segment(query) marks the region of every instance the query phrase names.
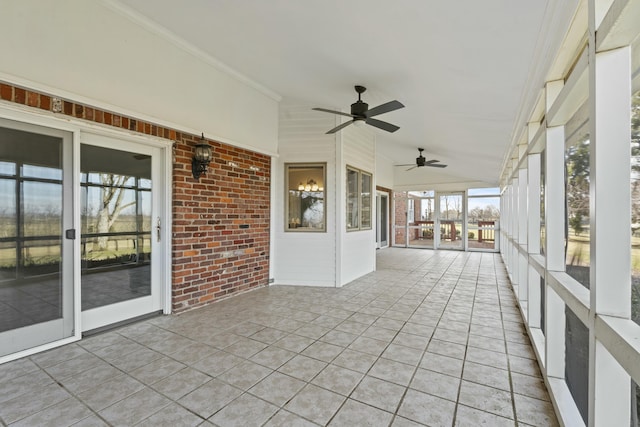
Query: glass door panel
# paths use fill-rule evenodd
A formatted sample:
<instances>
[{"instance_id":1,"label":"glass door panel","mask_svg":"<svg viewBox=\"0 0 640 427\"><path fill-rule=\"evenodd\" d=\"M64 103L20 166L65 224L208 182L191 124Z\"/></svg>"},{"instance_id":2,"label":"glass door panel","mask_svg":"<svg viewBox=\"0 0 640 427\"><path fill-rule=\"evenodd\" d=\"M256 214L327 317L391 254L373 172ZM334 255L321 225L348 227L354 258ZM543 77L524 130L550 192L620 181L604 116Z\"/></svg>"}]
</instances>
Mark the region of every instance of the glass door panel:
<instances>
[{"instance_id":1,"label":"glass door panel","mask_svg":"<svg viewBox=\"0 0 640 427\"><path fill-rule=\"evenodd\" d=\"M408 215L410 215L413 208L413 201L407 198L408 194L407 192L393 192L393 208L395 215L394 214L393 233L393 238L392 245L400 247L407 247L407 221Z\"/></svg>"},{"instance_id":2,"label":"glass door panel","mask_svg":"<svg viewBox=\"0 0 640 427\"><path fill-rule=\"evenodd\" d=\"M499 230L498 225L500 214L499 205L500 207L500 201L499 197L485 197L472 196L468 197L467 217L468 250L478 250L497 251L498 247L497 231Z\"/></svg>"},{"instance_id":3,"label":"glass door panel","mask_svg":"<svg viewBox=\"0 0 640 427\"><path fill-rule=\"evenodd\" d=\"M439 232L438 249L447 249L464 250L464 234L465 230L463 218L464 206L464 193L450 193L448 194L438 194L439 207L438 214Z\"/></svg>"},{"instance_id":4,"label":"glass door panel","mask_svg":"<svg viewBox=\"0 0 640 427\"><path fill-rule=\"evenodd\" d=\"M409 192L413 195L415 208L413 212L413 216L409 219L409 246L420 248L434 248L434 203L433 192L421 191L423 192Z\"/></svg>"},{"instance_id":5,"label":"glass door panel","mask_svg":"<svg viewBox=\"0 0 640 427\"><path fill-rule=\"evenodd\" d=\"M376 236L377 244L377 248L383 248L388 246L388 232L389 220L388 216L389 206L389 198L387 193L378 193L377 198L377 217L377 231Z\"/></svg>"},{"instance_id":6,"label":"glass door panel","mask_svg":"<svg viewBox=\"0 0 640 427\"><path fill-rule=\"evenodd\" d=\"M153 271L154 251L158 240L156 227L161 226L155 194L154 156L157 149L119 141L109 141L109 146L81 144L81 221L82 225L81 244L81 277L83 324L83 330L93 329L155 311L160 310L160 287Z\"/></svg>"},{"instance_id":7,"label":"glass door panel","mask_svg":"<svg viewBox=\"0 0 640 427\"><path fill-rule=\"evenodd\" d=\"M72 336L74 323L73 290L73 240L63 238L66 230L73 228L72 184L72 139L69 133L19 123L0 119L0 357Z\"/></svg>"}]
</instances>

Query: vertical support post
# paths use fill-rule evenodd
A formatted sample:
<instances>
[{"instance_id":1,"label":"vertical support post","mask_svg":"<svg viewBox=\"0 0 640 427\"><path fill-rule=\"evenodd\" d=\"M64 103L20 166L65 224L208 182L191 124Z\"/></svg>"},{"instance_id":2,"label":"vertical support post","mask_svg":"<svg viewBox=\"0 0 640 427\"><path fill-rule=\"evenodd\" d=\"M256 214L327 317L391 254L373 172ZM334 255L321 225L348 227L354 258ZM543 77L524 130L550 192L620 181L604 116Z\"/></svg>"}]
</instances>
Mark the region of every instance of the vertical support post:
<instances>
[{"instance_id":1,"label":"vertical support post","mask_svg":"<svg viewBox=\"0 0 640 427\"><path fill-rule=\"evenodd\" d=\"M565 212L564 189L565 185L564 170L564 147L565 141L564 126L546 128L545 173L545 195L546 255L545 259L547 271L565 271L564 241L564 222ZM545 348L547 376L564 379L565 373L565 328L566 320L564 300L549 285L549 277L545 277L545 325L550 325L546 330ZM547 82L546 89L546 107L548 112L563 87L563 81Z\"/></svg>"},{"instance_id":2,"label":"vertical support post","mask_svg":"<svg viewBox=\"0 0 640 427\"><path fill-rule=\"evenodd\" d=\"M564 194L565 190L564 163L564 146L565 142L564 125L555 127L548 127L546 131L546 155L545 159L546 169L545 209L546 239L546 266L548 271L565 271L564 239L565 229L565 203ZM553 101L562 88L564 82L558 81L547 83L547 108L551 107Z\"/></svg>"},{"instance_id":3,"label":"vertical support post","mask_svg":"<svg viewBox=\"0 0 640 427\"><path fill-rule=\"evenodd\" d=\"M631 48L626 46L596 54L594 47L590 47L590 141L591 157L590 220L591 246L590 294L591 307L590 314L589 391L589 425L627 425L630 412L630 378L599 341L594 331L595 316L606 315L629 319L631 312L630 297L631 293L630 186L630 117L631 95ZM592 15L598 12L592 10Z\"/></svg>"},{"instance_id":4,"label":"vertical support post","mask_svg":"<svg viewBox=\"0 0 640 427\"><path fill-rule=\"evenodd\" d=\"M529 210L528 219L528 253L531 255L540 255L540 159L541 155L538 153L528 155L528 206ZM540 280L538 272L531 266L528 266L528 321L530 327L537 328L541 328L541 320L540 313L541 297L540 288L538 284Z\"/></svg>"},{"instance_id":5,"label":"vertical support post","mask_svg":"<svg viewBox=\"0 0 640 427\"><path fill-rule=\"evenodd\" d=\"M527 169L519 169L518 174L519 189L518 192L518 246L517 250L518 258L518 273L519 299L522 305L528 301L528 257L521 252L520 248L527 250L528 212L527 206L528 198L528 190Z\"/></svg>"},{"instance_id":6,"label":"vertical support post","mask_svg":"<svg viewBox=\"0 0 640 427\"><path fill-rule=\"evenodd\" d=\"M511 263L511 280L516 297L519 298L519 271L518 269L519 263L518 259L519 255L517 244L518 240L518 222L519 214L518 210L519 202L518 204L519 190L519 181L517 177L512 180L511 193L511 216L510 220L511 236L512 237L510 242L511 252L510 265Z\"/></svg>"}]
</instances>

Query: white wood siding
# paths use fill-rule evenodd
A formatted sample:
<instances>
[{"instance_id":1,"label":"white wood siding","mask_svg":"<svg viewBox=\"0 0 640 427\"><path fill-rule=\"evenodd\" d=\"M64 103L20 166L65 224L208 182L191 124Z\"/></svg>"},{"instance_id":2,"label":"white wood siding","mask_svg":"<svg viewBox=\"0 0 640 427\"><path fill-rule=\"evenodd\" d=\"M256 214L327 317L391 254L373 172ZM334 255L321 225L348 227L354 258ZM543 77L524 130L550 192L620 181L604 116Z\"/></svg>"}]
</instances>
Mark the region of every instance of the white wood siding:
<instances>
[{"instance_id":1,"label":"white wood siding","mask_svg":"<svg viewBox=\"0 0 640 427\"><path fill-rule=\"evenodd\" d=\"M340 206L338 214L340 219L340 251L340 271L339 286L344 285L355 279L375 270L375 226L376 222L375 195L376 178L374 173L376 161L375 132L368 127L357 127L353 125L342 130L342 162L340 174L341 192ZM374 174L372 185L372 228L368 230L355 231L347 232L345 224L346 220L346 165Z\"/></svg>"},{"instance_id":2,"label":"white wood siding","mask_svg":"<svg viewBox=\"0 0 640 427\"><path fill-rule=\"evenodd\" d=\"M274 219L274 256L272 260L273 265L274 283L296 285L335 286L336 282L336 166L335 136L324 133L336 125L335 116L311 110L311 106L290 104L283 104L280 108L279 154L273 174L275 194ZM326 172L325 195L327 227L325 232L285 232L285 182L284 169L286 163L314 163L317 162L326 163Z\"/></svg>"}]
</instances>

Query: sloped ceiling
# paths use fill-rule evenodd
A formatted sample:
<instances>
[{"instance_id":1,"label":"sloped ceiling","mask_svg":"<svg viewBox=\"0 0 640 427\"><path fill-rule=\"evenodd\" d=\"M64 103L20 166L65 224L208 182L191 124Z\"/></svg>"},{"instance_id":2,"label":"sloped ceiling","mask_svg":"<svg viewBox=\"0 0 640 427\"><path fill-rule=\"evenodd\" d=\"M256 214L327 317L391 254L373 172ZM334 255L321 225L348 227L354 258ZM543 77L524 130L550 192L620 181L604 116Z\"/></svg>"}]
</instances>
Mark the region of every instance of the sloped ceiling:
<instances>
[{"instance_id":1,"label":"sloped ceiling","mask_svg":"<svg viewBox=\"0 0 640 427\"><path fill-rule=\"evenodd\" d=\"M550 37L561 40L556 33L565 31L576 1L548 0L523 1L503 0L468 0L446 1L424 0L305 0L118 0L120 4L154 22L179 38L282 97L315 106L348 111L350 104L358 98L352 86L359 84L368 88L363 98L371 107L393 99L401 101L406 108L377 117L400 126L400 130L392 134L376 130L378 153L396 164L414 163L418 147L425 148L426 158L436 158L449 165L447 169L421 168L406 172L404 168L396 168L396 180L439 183L480 181L497 184L504 156L516 134L523 126L536 94L542 86L545 70L540 65L554 55L555 46L550 46ZM561 13L565 22L551 19Z\"/></svg>"}]
</instances>

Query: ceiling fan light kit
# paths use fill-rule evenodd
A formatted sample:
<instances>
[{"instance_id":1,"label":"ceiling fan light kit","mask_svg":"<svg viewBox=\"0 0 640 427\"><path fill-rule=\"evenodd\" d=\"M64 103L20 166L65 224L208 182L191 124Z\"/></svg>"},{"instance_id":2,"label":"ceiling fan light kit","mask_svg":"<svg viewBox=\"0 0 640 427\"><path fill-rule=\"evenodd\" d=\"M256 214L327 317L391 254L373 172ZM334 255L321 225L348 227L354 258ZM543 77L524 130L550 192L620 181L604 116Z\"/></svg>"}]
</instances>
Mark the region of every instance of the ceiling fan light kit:
<instances>
[{"instance_id":1,"label":"ceiling fan light kit","mask_svg":"<svg viewBox=\"0 0 640 427\"><path fill-rule=\"evenodd\" d=\"M326 132L326 134L333 134L351 124L355 124L359 125L364 123L389 132L393 132L398 131L399 127L390 123L379 120L372 117L396 110L404 107L403 104L396 100L385 103L371 109L368 108L368 104L361 100L361 96L366 90L365 86L356 85L355 89L358 94L358 99L355 103L351 104L351 114L338 111L321 108L313 108L313 110L346 116L352 118L352 120L344 123Z\"/></svg>"}]
</instances>

